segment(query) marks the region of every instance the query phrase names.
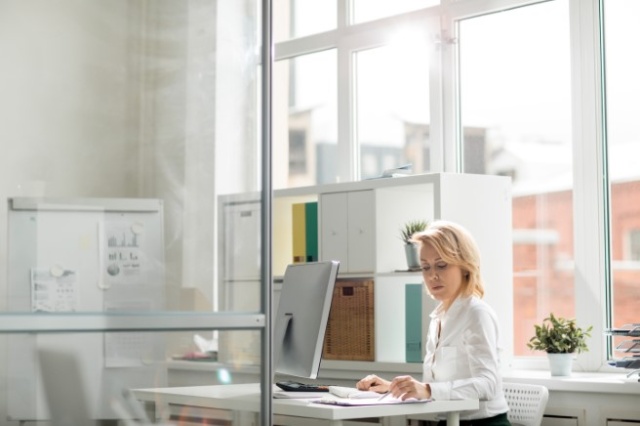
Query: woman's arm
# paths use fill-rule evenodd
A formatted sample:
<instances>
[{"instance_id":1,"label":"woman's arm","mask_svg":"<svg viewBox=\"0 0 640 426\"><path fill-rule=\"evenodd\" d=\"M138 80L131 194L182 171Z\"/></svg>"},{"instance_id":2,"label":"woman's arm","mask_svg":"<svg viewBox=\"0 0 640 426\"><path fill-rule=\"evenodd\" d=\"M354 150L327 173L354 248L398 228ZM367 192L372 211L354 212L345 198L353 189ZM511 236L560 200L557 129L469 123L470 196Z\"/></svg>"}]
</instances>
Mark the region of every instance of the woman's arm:
<instances>
[{"instance_id":1,"label":"woman's arm","mask_svg":"<svg viewBox=\"0 0 640 426\"><path fill-rule=\"evenodd\" d=\"M404 400L411 398L422 400L431 398L431 389L429 384L422 383L410 376L396 376L391 382L389 386L389 390L394 397Z\"/></svg>"},{"instance_id":2,"label":"woman's arm","mask_svg":"<svg viewBox=\"0 0 640 426\"><path fill-rule=\"evenodd\" d=\"M429 399L431 396L430 386L415 379L411 376L397 376L391 381L384 380L375 375L369 375L356 383L356 389L363 390L373 391L381 393L389 392L395 397L404 400L409 398L422 399Z\"/></svg>"},{"instance_id":3,"label":"woman's arm","mask_svg":"<svg viewBox=\"0 0 640 426\"><path fill-rule=\"evenodd\" d=\"M356 388L360 390L372 391L382 393L386 393L389 389L390 381L382 379L375 375L369 375L356 383Z\"/></svg>"}]
</instances>

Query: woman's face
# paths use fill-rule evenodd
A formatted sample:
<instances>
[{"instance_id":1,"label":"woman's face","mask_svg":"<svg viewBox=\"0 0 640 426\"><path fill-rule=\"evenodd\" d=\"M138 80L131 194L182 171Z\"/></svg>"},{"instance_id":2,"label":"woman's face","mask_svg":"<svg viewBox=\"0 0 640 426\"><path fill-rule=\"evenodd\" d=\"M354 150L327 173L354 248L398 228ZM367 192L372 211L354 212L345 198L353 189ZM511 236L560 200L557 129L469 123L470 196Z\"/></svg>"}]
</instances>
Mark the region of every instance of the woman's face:
<instances>
[{"instance_id":1,"label":"woman's face","mask_svg":"<svg viewBox=\"0 0 640 426\"><path fill-rule=\"evenodd\" d=\"M422 270L423 278L429 292L434 299L441 301L444 305L447 310L460 293L462 288L464 271L457 265L450 265L440 258L439 254L431 244L423 243L420 250L420 262Z\"/></svg>"}]
</instances>

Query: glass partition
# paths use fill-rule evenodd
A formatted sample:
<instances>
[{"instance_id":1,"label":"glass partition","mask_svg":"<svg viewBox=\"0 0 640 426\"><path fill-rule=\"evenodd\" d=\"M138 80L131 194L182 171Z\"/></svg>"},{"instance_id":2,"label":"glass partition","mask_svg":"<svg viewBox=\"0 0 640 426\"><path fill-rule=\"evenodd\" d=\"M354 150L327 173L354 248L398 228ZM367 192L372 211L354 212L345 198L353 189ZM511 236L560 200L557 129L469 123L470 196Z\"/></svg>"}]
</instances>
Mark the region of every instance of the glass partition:
<instances>
[{"instance_id":1,"label":"glass partition","mask_svg":"<svg viewBox=\"0 0 640 426\"><path fill-rule=\"evenodd\" d=\"M67 424L82 425L99 424L92 419L100 419L100 424L117 424L116 421L139 421L164 424L183 424L196 421L200 424L219 424L232 418L233 410L207 410L198 399L197 393L182 395L171 393L171 388L200 386L245 385L253 388L254 393L259 394L260 390L255 378L259 375L260 358L249 363L239 357L229 361L206 358L198 341L182 342L181 350L168 357L164 353L168 341L182 341L182 333L155 331L59 333L15 333L8 336L7 343L21 347L22 352L8 351L6 381L11 390L7 395L5 424L26 424L51 418L67 420ZM247 407L246 418L260 419L262 411L257 396ZM194 329L188 333L204 339L206 331ZM218 368L205 368L207 363L214 363ZM181 398L181 404L175 404L176 394ZM260 331L252 331L256 335L260 340ZM232 334L239 331L227 331Z\"/></svg>"},{"instance_id":2,"label":"glass partition","mask_svg":"<svg viewBox=\"0 0 640 426\"><path fill-rule=\"evenodd\" d=\"M172 386L174 375L184 384L218 384L217 373L248 363L247 346L251 348L252 382L259 382L265 318L261 302L262 210L258 208L252 229L259 237L240 254L252 260L257 284L241 290L255 303L220 308L218 287L223 273L221 235L237 240L244 230L231 227L220 229L220 195L253 193L260 202L262 160L261 101L270 101L260 96L263 15L258 0L150 1L78 1L71 0L16 2L0 0L0 113L4 119L0 131L0 200L0 346L9 349L0 355L0 409L17 421L49 419L37 350L47 345L74 354L85 375L85 385L107 409L91 414L98 419L118 419L118 409L111 404L111 390L117 397L123 388ZM209 363L210 375L201 375L191 366ZM226 340L240 344L220 347Z\"/></svg>"}]
</instances>

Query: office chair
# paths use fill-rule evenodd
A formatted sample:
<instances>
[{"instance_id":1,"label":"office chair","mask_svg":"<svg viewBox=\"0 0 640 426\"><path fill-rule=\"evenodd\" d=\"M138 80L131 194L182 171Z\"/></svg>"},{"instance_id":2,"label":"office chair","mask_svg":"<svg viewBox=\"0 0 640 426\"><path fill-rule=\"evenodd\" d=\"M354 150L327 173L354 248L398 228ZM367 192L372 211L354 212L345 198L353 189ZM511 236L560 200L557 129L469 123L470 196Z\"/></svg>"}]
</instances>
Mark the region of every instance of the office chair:
<instances>
[{"instance_id":1,"label":"office chair","mask_svg":"<svg viewBox=\"0 0 640 426\"><path fill-rule=\"evenodd\" d=\"M39 347L37 353L40 368L40 372L52 426L87 425L97 425L96 420L91 420L90 407L80 365L75 353L63 350Z\"/></svg>"},{"instance_id":2,"label":"office chair","mask_svg":"<svg viewBox=\"0 0 640 426\"><path fill-rule=\"evenodd\" d=\"M503 390L507 403L509 407L508 418L513 425L532 426L540 426L548 398L548 390L545 386L539 385L512 383L503 383Z\"/></svg>"}]
</instances>

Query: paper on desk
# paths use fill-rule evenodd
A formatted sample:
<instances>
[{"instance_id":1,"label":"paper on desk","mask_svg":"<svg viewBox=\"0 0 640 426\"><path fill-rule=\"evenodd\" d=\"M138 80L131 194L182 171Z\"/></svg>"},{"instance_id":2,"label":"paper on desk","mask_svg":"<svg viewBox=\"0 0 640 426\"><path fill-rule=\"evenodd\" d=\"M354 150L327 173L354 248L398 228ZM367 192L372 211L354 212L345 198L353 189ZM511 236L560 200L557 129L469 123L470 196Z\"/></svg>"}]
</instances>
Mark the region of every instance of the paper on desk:
<instances>
[{"instance_id":1,"label":"paper on desk","mask_svg":"<svg viewBox=\"0 0 640 426\"><path fill-rule=\"evenodd\" d=\"M323 397L327 395L327 392L301 392L291 391L273 390L273 398L276 399L318 399Z\"/></svg>"},{"instance_id":2,"label":"paper on desk","mask_svg":"<svg viewBox=\"0 0 640 426\"><path fill-rule=\"evenodd\" d=\"M332 405L349 406L385 405L417 403L427 403L432 400L419 400L414 398L410 398L404 401L400 399L392 397L391 396L380 400L379 395L375 398L341 398L334 395L329 395L318 399L312 400L313 403Z\"/></svg>"},{"instance_id":3,"label":"paper on desk","mask_svg":"<svg viewBox=\"0 0 640 426\"><path fill-rule=\"evenodd\" d=\"M368 391L358 390L357 388L338 386L328 386L328 389L331 394L341 398L357 399L370 398L379 398L382 394L372 391Z\"/></svg>"}]
</instances>

